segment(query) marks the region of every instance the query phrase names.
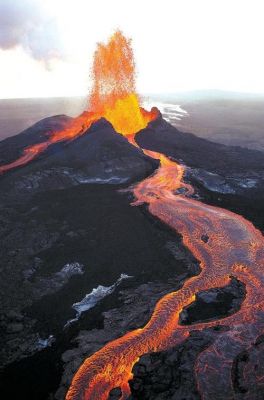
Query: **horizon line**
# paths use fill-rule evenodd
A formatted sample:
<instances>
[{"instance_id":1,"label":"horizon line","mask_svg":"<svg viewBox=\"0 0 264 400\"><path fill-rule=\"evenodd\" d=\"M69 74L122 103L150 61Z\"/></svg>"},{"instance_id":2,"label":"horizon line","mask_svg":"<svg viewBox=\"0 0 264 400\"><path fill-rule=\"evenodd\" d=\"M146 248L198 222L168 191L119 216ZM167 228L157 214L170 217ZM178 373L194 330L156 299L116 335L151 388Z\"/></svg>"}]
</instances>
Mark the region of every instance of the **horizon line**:
<instances>
[{"instance_id":1,"label":"horizon line","mask_svg":"<svg viewBox=\"0 0 264 400\"><path fill-rule=\"evenodd\" d=\"M218 89L192 89L186 90L166 92L159 91L155 92L149 92L139 93L139 96L147 97L154 96L168 96L187 95L198 94L203 95L218 94L234 95L256 97L264 97L264 92L253 92L241 91ZM88 92L87 94L83 93L84 94L80 94L50 95L51 96L43 95L33 96L25 97L27 96L7 97L0 97L0 100L21 100L46 99L79 98L83 98L88 97Z\"/></svg>"}]
</instances>

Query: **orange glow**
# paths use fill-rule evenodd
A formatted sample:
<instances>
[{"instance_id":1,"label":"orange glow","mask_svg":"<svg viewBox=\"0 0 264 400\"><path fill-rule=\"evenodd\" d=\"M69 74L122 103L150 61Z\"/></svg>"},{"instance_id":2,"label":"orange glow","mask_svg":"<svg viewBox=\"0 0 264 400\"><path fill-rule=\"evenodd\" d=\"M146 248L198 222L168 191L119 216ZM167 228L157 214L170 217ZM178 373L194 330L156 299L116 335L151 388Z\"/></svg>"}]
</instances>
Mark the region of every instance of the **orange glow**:
<instances>
[{"instance_id":1,"label":"orange glow","mask_svg":"<svg viewBox=\"0 0 264 400\"><path fill-rule=\"evenodd\" d=\"M210 326L225 325L230 326L230 336L225 332L225 342L230 345L219 349L217 342L201 354L195 367L198 386L204 399L221 398L210 394L223 382L219 378L225 370L231 378L232 361L241 349L241 344L250 345L264 331L263 308L264 300L263 279L264 242L262 234L249 222L242 217L226 210L204 204L190 197L193 192L192 187L183 182L185 168L160 153L144 150L145 154L160 160L160 167L154 175L141 182L133 188L135 199L133 205L147 203L150 213L172 228L181 235L184 244L200 262L201 270L200 275L188 279L180 290L167 294L157 304L150 320L144 328L135 330L111 342L90 357L86 359L75 375L66 397L67 400L106 400L111 389L120 385L123 392L122 400L126 399L129 393L128 381L131 377L132 367L142 354L166 349L183 341L193 329L199 330ZM93 86L89 100L91 112L85 112L73 121L64 129L49 136L45 142L27 148L19 159L11 163L0 167L0 173L26 164L54 143L72 140L86 133L91 124L103 116L112 123L116 131L126 136L131 143L136 145L134 137L135 133L146 126L148 122L156 118L156 111L149 113L140 108L138 95L135 90L135 69L130 42L118 31L111 38L107 45L99 44L95 55L93 69ZM230 282L230 275L235 276L246 285L246 298L237 314L216 321L195 324L191 327L179 325L179 313L195 299L196 294L207 289L224 286ZM205 370L216 375L216 379L198 380ZM210 237L207 243L200 239L205 233ZM211 360L215 354L218 363Z\"/></svg>"},{"instance_id":2,"label":"orange glow","mask_svg":"<svg viewBox=\"0 0 264 400\"><path fill-rule=\"evenodd\" d=\"M78 117L72 120L65 129L60 131L54 132L48 137L46 141L39 143L24 149L22 156L13 162L0 166L0 174L24 165L28 163L34 159L51 145L60 142L72 140L85 133L90 126L94 122L99 118L95 113L84 112Z\"/></svg>"},{"instance_id":3,"label":"orange glow","mask_svg":"<svg viewBox=\"0 0 264 400\"><path fill-rule=\"evenodd\" d=\"M72 140L86 133L92 123L103 117L109 121L117 132L126 136L133 137L137 132L146 127L149 122L157 117L157 111L153 110L149 112L141 108L139 98L136 92L135 83L135 67L133 53L131 46L131 41L124 36L119 30L110 39L106 45L98 43L95 53L92 74L92 79L93 83L89 99L89 106L90 112L86 111L70 122L66 128L51 134L45 142L25 148L22 155L16 160L8 164L0 166L0 174L17 167L23 166L34 159L51 145L59 142Z\"/></svg>"},{"instance_id":4,"label":"orange glow","mask_svg":"<svg viewBox=\"0 0 264 400\"><path fill-rule=\"evenodd\" d=\"M160 167L156 173L138 184L134 189L136 200L133 204L147 203L152 214L182 235L184 244L200 262L202 272L197 276L188 279L180 290L165 295L157 304L150 320L144 328L135 330L113 341L85 360L74 377L66 397L67 400L107 400L109 391L113 388L120 386L123 392L122 400L126 399L129 394L127 383L130 377L133 366L142 354L166 349L183 341L193 329L197 330L218 325L226 325L230 327L230 332L223 332L225 347L221 339L199 355L195 370L199 389L204 399L221 398L211 394L223 391L222 381L218 379L226 371L227 377L226 390L232 391L231 379L232 360L245 346L249 346L264 330L263 306L264 302L263 278L264 240L262 234L249 222L242 217L223 209L207 205L188 197L193 188L183 183L184 168L163 155L144 150L149 156L160 159ZM195 300L196 293L212 288L225 286L229 283L231 273L246 285L246 299L237 313L220 320L194 324L190 327L179 324L180 311ZM210 237L206 244L201 238L206 233ZM185 187L185 194L177 194L177 190ZM203 379L205 372L209 379Z\"/></svg>"},{"instance_id":5,"label":"orange glow","mask_svg":"<svg viewBox=\"0 0 264 400\"><path fill-rule=\"evenodd\" d=\"M135 66L133 52L131 46L131 41L124 37L121 31L117 31L110 39L107 45L99 44L95 53L92 73L94 82L90 97L90 108L106 118L113 126L116 131L126 136L133 134L146 127L149 122L155 117L155 113L142 112L140 105L139 98L136 92L135 81Z\"/></svg>"}]
</instances>

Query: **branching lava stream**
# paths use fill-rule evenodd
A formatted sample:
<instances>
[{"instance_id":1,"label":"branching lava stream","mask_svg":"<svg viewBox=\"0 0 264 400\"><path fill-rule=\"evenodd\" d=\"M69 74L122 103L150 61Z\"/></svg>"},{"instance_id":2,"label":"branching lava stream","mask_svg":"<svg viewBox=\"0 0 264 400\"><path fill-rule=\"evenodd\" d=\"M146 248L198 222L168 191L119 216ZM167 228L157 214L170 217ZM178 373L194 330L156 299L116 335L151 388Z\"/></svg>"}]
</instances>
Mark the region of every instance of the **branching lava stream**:
<instances>
[{"instance_id":1,"label":"branching lava stream","mask_svg":"<svg viewBox=\"0 0 264 400\"><path fill-rule=\"evenodd\" d=\"M226 210L204 204L191 198L192 188L183 182L185 168L161 154L144 150L147 155L160 160L160 167L154 175L146 179L133 188L135 198L134 207L146 202L150 213L182 235L183 243L201 263L201 274L189 279L180 290L164 296L157 304L150 320L144 328L135 330L108 344L90 357L86 359L75 375L66 397L67 400L107 400L110 389L120 386L123 394L122 400L126 399L129 393L128 381L131 377L132 367L143 353L166 349L183 341L193 329L200 330L210 326L227 325L231 329L220 332L213 345L201 353L197 360L195 369L199 392L204 400L239 399L233 391L231 372L233 360L241 351L251 345L263 331L264 327L263 305L264 301L263 278L264 244L262 233L241 216ZM93 69L93 86L90 97L90 112L86 111L80 116L72 121L66 129L52 134L43 142L26 148L20 158L9 164L0 166L0 174L28 163L54 143L72 140L86 133L92 123L103 117L110 121L117 132L126 136L131 143L135 145L134 134L147 126L148 123L157 117L156 111L147 112L140 107L140 101L135 88L135 67L130 42L118 30L111 38L107 45L99 44L95 55ZM182 309L194 301L197 293L204 290L223 286L229 283L231 274L246 285L246 297L239 311L235 314L217 321L194 324L190 327L179 325L179 316ZM243 396L243 400L252 400L250 390ZM202 239L205 234L210 239L205 243Z\"/></svg>"},{"instance_id":2,"label":"branching lava stream","mask_svg":"<svg viewBox=\"0 0 264 400\"><path fill-rule=\"evenodd\" d=\"M185 194L178 194L174 192L184 186L188 194L192 189L182 182L184 168L161 154L146 152L161 160L161 165L156 173L134 187L135 205L145 202L149 205L149 212L181 234L185 245L201 263L202 270L199 276L189 279L181 289L165 296L159 301L149 322L143 329L138 329L108 344L85 361L76 374L66 397L67 400L107 400L110 389L121 386L124 400L129 392L127 383L131 376L132 367L142 354L168 348L177 344L184 340L192 329L200 329L217 325L228 325L231 329L219 335L219 339L208 349L201 354L197 361L196 370L197 381L203 399L213 400L218 399L234 399L234 394L232 388L231 371L233 358L243 349L253 343L262 332L264 327L263 306L264 297L263 286L264 280L263 276L264 242L262 234L249 222L242 217L223 209L206 205L189 197ZM206 289L224 286L229 283L231 275L236 277L246 285L246 298L238 313L221 320L205 323L200 323L187 327L179 324L179 315L182 309L194 301L197 293ZM205 244L201 237L206 233L210 240Z\"/></svg>"}]
</instances>

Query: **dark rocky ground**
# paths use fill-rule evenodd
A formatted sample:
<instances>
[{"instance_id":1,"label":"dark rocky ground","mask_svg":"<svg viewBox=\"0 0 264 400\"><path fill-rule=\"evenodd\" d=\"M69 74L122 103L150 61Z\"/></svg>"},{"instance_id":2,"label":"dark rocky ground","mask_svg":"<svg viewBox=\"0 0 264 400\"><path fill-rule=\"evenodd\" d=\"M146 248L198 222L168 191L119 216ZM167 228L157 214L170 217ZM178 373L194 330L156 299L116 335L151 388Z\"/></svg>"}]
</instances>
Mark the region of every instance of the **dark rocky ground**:
<instances>
[{"instance_id":1,"label":"dark rocky ground","mask_svg":"<svg viewBox=\"0 0 264 400\"><path fill-rule=\"evenodd\" d=\"M205 139L231 146L240 146L257 150L264 150L264 118L263 114L264 100L264 96L262 95L209 90L205 91L197 91L173 94L158 94L150 96L153 104L157 104L161 107L164 118L181 131L186 132L190 132ZM179 118L179 112L176 107L180 104L183 110L187 112L182 118Z\"/></svg>"},{"instance_id":2,"label":"dark rocky ground","mask_svg":"<svg viewBox=\"0 0 264 400\"><path fill-rule=\"evenodd\" d=\"M221 330L215 329L207 329L202 332L196 331L192 331L188 339L178 346L167 351L157 353L153 353L142 356L139 361L133 368L133 380L130 381L131 394L130 399L133 400L145 399L154 400L163 400L167 399L180 400L200 400L201 398L196 386L194 375L194 367L197 356L208 347L213 344L215 337L223 330L223 326Z\"/></svg>"},{"instance_id":3,"label":"dark rocky ground","mask_svg":"<svg viewBox=\"0 0 264 400\"><path fill-rule=\"evenodd\" d=\"M73 375L83 360L108 342L128 331L144 325L150 317L157 300L167 293L178 289L189 276L199 273L199 264L183 246L178 235L149 215L145 206L131 207L132 195L123 189L153 172L158 165L114 132L109 124L103 120L93 126L87 134L73 142L54 146L30 164L0 177L0 225L1 247L0 251L1 363L2 392L5 398L50 399L63 399ZM158 120L136 136L141 146L163 152L188 165L186 177L196 188L196 196L206 202L230 209L245 216L261 229L264 229L263 188L264 153L215 144L178 131L162 120ZM188 340L176 348L163 353L143 356L140 362L145 368L135 366L134 379L131 383L132 399L199 399L192 368L196 355L213 342L218 330L195 331ZM182 323L189 324L198 320L220 318L238 309L245 295L243 285L233 280L230 286L198 295L196 302L182 312ZM0 143L1 162L10 162L25 147L36 142L67 121L65 116L45 120L21 134ZM110 288L119 278L122 273L133 277L124 280L90 310L83 312L78 319L65 327L66 322L76 316L71 304L78 302L100 285ZM263 345L261 340L247 355L236 360L234 385L241 389L246 385L245 374L253 356L262 361ZM51 334L54 338L44 343L38 339L47 339ZM109 398L118 398L118 388ZM187 371L180 372L187 359Z\"/></svg>"},{"instance_id":4,"label":"dark rocky ground","mask_svg":"<svg viewBox=\"0 0 264 400\"><path fill-rule=\"evenodd\" d=\"M131 395L128 400L201 400L201 396L196 386L194 371L195 362L200 353L213 344L218 335L224 330L228 330L228 326L219 328L212 328L201 331L192 331L189 336L182 344L163 352L143 355L133 369L134 378L130 381ZM262 400L264 385L259 379L263 374L264 348L264 339L262 335L251 347L239 355L234 362L232 374L234 391L234 399L242 400L243 399ZM118 389L108 397L113 400L120 398ZM246 395L250 388L254 394L251 398Z\"/></svg>"},{"instance_id":5,"label":"dark rocky ground","mask_svg":"<svg viewBox=\"0 0 264 400\"><path fill-rule=\"evenodd\" d=\"M57 189L61 189L87 183L128 183L146 177L158 166L158 162L144 155L142 151L133 146L121 135L117 135L111 125L106 120L102 119L91 126L89 133L81 136L74 141L57 143L51 146L34 161L1 177L1 187L6 198L10 196L11 200L16 194L30 196L34 193ZM0 152L2 164L9 162L19 156L25 148L42 140L51 134L51 125L53 131L64 124L66 116L58 116L41 121L21 134L5 140L0 143ZM36 135L33 134L36 128Z\"/></svg>"},{"instance_id":6,"label":"dark rocky ground","mask_svg":"<svg viewBox=\"0 0 264 400\"><path fill-rule=\"evenodd\" d=\"M191 183L196 189L196 196L206 203L219 206L228 209L244 216L251 221L260 229L264 230L264 153L260 151L252 150L236 146L227 146L209 141L189 133L182 132L165 121L160 119L149 124L148 128L138 133L136 138L137 143L142 147L151 150L161 152L186 165L186 172L185 179Z\"/></svg>"},{"instance_id":7,"label":"dark rocky ground","mask_svg":"<svg viewBox=\"0 0 264 400\"><path fill-rule=\"evenodd\" d=\"M64 115L59 115L57 116L43 119L36 123L32 126L17 135L10 137L5 139L0 142L0 159L1 165L12 161L19 157L23 148L32 145L39 143L45 140L49 134L57 130L63 129L67 123L71 121L71 118Z\"/></svg>"},{"instance_id":8,"label":"dark rocky ground","mask_svg":"<svg viewBox=\"0 0 264 400\"><path fill-rule=\"evenodd\" d=\"M264 164L263 152L255 150L251 150L236 146L227 146L209 141L198 137L190 133L181 132L163 119L160 118L150 123L148 127L136 135L136 142L143 148L147 148L152 150L161 152L178 160L182 160L188 167L195 168L200 168L212 173L221 174L225 177L238 173L243 173L243 177L246 178L248 174L252 177L254 173L258 173L263 172Z\"/></svg>"}]
</instances>

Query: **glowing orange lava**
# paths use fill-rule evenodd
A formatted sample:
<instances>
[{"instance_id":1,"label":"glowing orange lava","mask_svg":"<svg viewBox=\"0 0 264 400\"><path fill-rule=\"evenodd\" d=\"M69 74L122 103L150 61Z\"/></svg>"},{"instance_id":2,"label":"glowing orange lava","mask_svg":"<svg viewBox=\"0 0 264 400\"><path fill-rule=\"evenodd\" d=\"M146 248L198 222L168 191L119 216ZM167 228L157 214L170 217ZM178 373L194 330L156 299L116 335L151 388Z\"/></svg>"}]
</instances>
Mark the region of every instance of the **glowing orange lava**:
<instances>
[{"instance_id":1,"label":"glowing orange lava","mask_svg":"<svg viewBox=\"0 0 264 400\"><path fill-rule=\"evenodd\" d=\"M26 148L18 159L8 164L0 166L0 174L17 167L23 166L34 159L51 145L60 142L72 140L87 132L92 123L103 117L109 121L117 132L126 136L132 136L140 130L146 127L149 122L158 116L155 110L149 112L141 108L139 98L136 92L135 83L135 67L133 53L131 46L131 41L124 37L121 31L117 31L110 39L106 45L99 43L95 52L92 73L92 78L93 84L90 95L89 102L89 106L90 112L86 111L70 122L66 128L60 131L54 132L48 137L46 141Z\"/></svg>"},{"instance_id":2,"label":"glowing orange lava","mask_svg":"<svg viewBox=\"0 0 264 400\"><path fill-rule=\"evenodd\" d=\"M126 136L131 135L146 127L151 120L157 116L153 113L144 112L140 107L139 97L136 92L135 77L135 66L133 52L131 46L131 41L125 38L121 32L117 31L110 39L107 45L99 44L95 53L93 67L93 80L94 84L90 96L90 109L103 116L111 123L116 131Z\"/></svg>"},{"instance_id":3,"label":"glowing orange lava","mask_svg":"<svg viewBox=\"0 0 264 400\"><path fill-rule=\"evenodd\" d=\"M158 302L150 320L144 328L135 330L108 344L85 361L75 375L66 397L67 400L107 400L110 389L121 386L124 400L129 392L128 381L131 377L132 367L143 353L166 349L183 341L192 329L200 329L217 325L229 325L230 329L221 334L211 347L201 353L196 364L196 376L199 390L204 400L222 399L229 400L233 399L231 374L232 362L245 346L250 346L264 329L263 305L264 301L263 278L264 240L262 234L249 222L232 212L206 205L187 196L192 192L192 188L183 182L184 168L161 154L144 150L147 155L160 159L160 167L156 173L134 187L135 204L147 203L152 214L182 235L184 244L200 262L202 271L199 275L188 280L181 289L165 296ZM26 164L54 143L72 140L85 133L92 123L103 117L109 120L117 131L125 136L135 145L134 134L158 116L155 111L149 113L140 108L139 98L135 90L135 69L130 42L118 31L111 38L107 45L99 44L95 55L93 67L93 86L89 100L91 112L85 112L69 124L66 129L51 134L46 141L27 148L19 159L9 164L0 166L0 173ZM230 281L230 275L235 276L246 285L246 299L237 313L219 321L195 324L190 327L179 325L179 315L183 308L193 302L197 293L204 290L225 285ZM204 234L210 236L207 244L201 239ZM206 371L210 375L210 379L203 379ZM244 400L252 400L249 392Z\"/></svg>"},{"instance_id":4,"label":"glowing orange lava","mask_svg":"<svg viewBox=\"0 0 264 400\"><path fill-rule=\"evenodd\" d=\"M160 159L161 165L156 174L140 183L133 189L137 201L133 204L148 203L150 212L182 235L184 244L200 262L202 271L199 275L188 280L181 289L165 296L159 301L149 322L143 329L137 329L108 344L85 361L75 375L66 397L67 400L107 400L110 389L120 386L123 392L122 399L126 399L129 393L128 384L133 366L143 353L166 349L183 341L193 329L200 330L207 327L218 325L226 325L231 328L218 336L214 344L198 357L196 365L196 376L200 392L204 400L233 399L232 380L232 361L244 348L252 344L263 331L264 327L263 306L264 302L263 277L264 242L262 234L249 222L242 217L223 209L206 205L183 194L174 193L183 186L189 194L192 188L182 182L184 168L161 154L147 151L147 154ZM179 316L182 309L194 301L198 292L212 288L224 286L229 283L232 274L246 285L247 297L237 313L217 321L195 324L190 327L179 325ZM205 233L210 237L206 244L201 238ZM250 392L247 399L251 399Z\"/></svg>"},{"instance_id":5,"label":"glowing orange lava","mask_svg":"<svg viewBox=\"0 0 264 400\"><path fill-rule=\"evenodd\" d=\"M97 114L87 112L83 112L80 116L72 120L65 129L60 131L54 132L48 137L46 141L39 143L29 147L25 148L21 157L11 163L0 166L0 174L24 165L28 163L34 159L40 154L46 150L50 145L60 142L73 140L86 132L89 128L93 122L95 122L98 118Z\"/></svg>"}]
</instances>

